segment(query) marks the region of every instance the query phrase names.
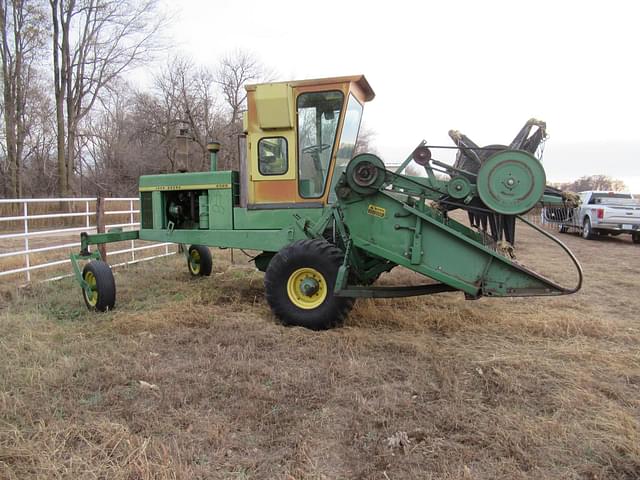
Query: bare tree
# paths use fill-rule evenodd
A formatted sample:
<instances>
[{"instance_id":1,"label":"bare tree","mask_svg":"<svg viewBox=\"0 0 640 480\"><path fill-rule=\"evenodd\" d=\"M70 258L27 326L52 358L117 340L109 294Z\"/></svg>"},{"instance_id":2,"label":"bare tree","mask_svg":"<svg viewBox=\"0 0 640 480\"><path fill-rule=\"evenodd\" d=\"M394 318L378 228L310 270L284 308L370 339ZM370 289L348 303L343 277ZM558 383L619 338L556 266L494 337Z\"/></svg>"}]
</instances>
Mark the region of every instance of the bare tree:
<instances>
[{"instance_id":1,"label":"bare tree","mask_svg":"<svg viewBox=\"0 0 640 480\"><path fill-rule=\"evenodd\" d=\"M591 176L584 176L572 182L559 184L559 188L570 191L577 192L590 190L611 191L622 191L626 190L626 186L622 180L614 179L605 175L593 175Z\"/></svg>"},{"instance_id":2,"label":"bare tree","mask_svg":"<svg viewBox=\"0 0 640 480\"><path fill-rule=\"evenodd\" d=\"M244 87L247 83L268 80L272 77L272 73L266 69L256 56L249 52L237 49L223 57L215 74L215 81L219 86L225 100L231 111L230 120L230 124L234 124L240 120L240 115L245 109L247 94Z\"/></svg>"},{"instance_id":3,"label":"bare tree","mask_svg":"<svg viewBox=\"0 0 640 480\"><path fill-rule=\"evenodd\" d=\"M185 170L206 170L208 163L208 153L205 147L209 138L215 137L223 142L223 152L233 147L224 134L228 130L229 116L221 106L221 102L216 94L215 85L211 72L206 68L195 65L191 60L175 55L155 79L153 92L139 93L136 97L137 131L148 138L154 138L168 163L168 171ZM221 160L220 166L226 169L230 165Z\"/></svg>"},{"instance_id":4,"label":"bare tree","mask_svg":"<svg viewBox=\"0 0 640 480\"><path fill-rule=\"evenodd\" d=\"M247 93L245 89L245 84L273 80L274 72L263 65L253 53L238 49L224 56L214 74L214 78L219 87L229 112L227 125L220 125L217 129L217 140L229 146L223 149L220 155L221 164L228 168L232 168L237 165L239 157L238 135L242 133L242 114L246 109Z\"/></svg>"},{"instance_id":5,"label":"bare tree","mask_svg":"<svg viewBox=\"0 0 640 480\"><path fill-rule=\"evenodd\" d=\"M361 125L358 136L355 148L353 154L353 156L357 155L361 153L377 153L374 144L375 135L376 135L375 131L369 128L365 125Z\"/></svg>"},{"instance_id":6,"label":"bare tree","mask_svg":"<svg viewBox=\"0 0 640 480\"><path fill-rule=\"evenodd\" d=\"M0 36L1 40L0 53L2 64L3 116L5 133L7 168L9 175L9 196L18 197L22 195L21 168L23 161L23 150L28 127L26 121L27 97L26 93L32 78L35 74L35 60L37 52L43 47L45 40L43 34L44 10L39 2L31 0L0 0Z\"/></svg>"},{"instance_id":7,"label":"bare tree","mask_svg":"<svg viewBox=\"0 0 640 480\"><path fill-rule=\"evenodd\" d=\"M151 60L153 54L159 47L156 41L158 32L164 20L158 13L159 0L49 0L53 25L53 61L57 132L59 182L58 189L60 195L67 195L70 191L77 152L77 140L80 122L92 109L103 93L124 72Z\"/></svg>"},{"instance_id":8,"label":"bare tree","mask_svg":"<svg viewBox=\"0 0 640 480\"><path fill-rule=\"evenodd\" d=\"M174 117L168 120L175 125L182 126L186 130L182 134L185 144L185 151L189 152L190 142L194 142L198 149L196 162L194 166L186 164L184 168L190 168L205 169L208 155L206 148L208 137L212 135L212 127L219 114L213 89L213 77L210 71L203 67L196 67L190 60L180 57L174 57L162 74L156 78L156 88L159 94L173 113Z\"/></svg>"},{"instance_id":9,"label":"bare tree","mask_svg":"<svg viewBox=\"0 0 640 480\"><path fill-rule=\"evenodd\" d=\"M183 157L189 158L188 153L194 130L198 130L198 111L194 107L195 100L192 81L194 66L189 60L176 56L171 59L166 66L154 79L154 89L150 92L140 92L136 94L134 104L135 128L136 136L143 143L150 141L155 144L155 151L163 153L165 170L172 171L186 169L190 167ZM203 155L199 154L199 166L204 160Z\"/></svg>"},{"instance_id":10,"label":"bare tree","mask_svg":"<svg viewBox=\"0 0 640 480\"><path fill-rule=\"evenodd\" d=\"M31 76L26 93L28 100L25 104L25 139L24 143L22 172L29 181L23 183L23 196L29 196L40 197L54 194L56 190L57 179L55 157L56 136L55 131L55 108L50 93L50 81L41 74Z\"/></svg>"}]
</instances>

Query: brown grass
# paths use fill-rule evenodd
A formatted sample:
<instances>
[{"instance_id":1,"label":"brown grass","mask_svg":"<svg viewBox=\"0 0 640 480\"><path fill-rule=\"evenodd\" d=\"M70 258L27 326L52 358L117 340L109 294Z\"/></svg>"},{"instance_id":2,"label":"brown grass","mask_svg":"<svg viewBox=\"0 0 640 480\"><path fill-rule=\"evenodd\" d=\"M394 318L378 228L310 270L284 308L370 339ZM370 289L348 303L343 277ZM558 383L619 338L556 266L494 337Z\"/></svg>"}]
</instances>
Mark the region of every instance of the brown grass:
<instances>
[{"instance_id":1,"label":"brown grass","mask_svg":"<svg viewBox=\"0 0 640 480\"><path fill-rule=\"evenodd\" d=\"M407 299L359 301L345 328L317 333L278 325L264 301L261 273L229 262L225 251L218 254L212 278L191 280L179 256L118 271L118 309L103 315L87 313L76 285L67 280L6 294L0 319L0 478L78 478L389 479L411 478L432 479L632 479L640 477L640 342L639 247L620 237L591 242L563 234L584 265L587 283L581 293L566 297L466 301L457 293ZM571 283L571 271L545 243L520 230L521 259L545 264L548 272ZM417 280L409 271L395 271L380 280L384 283Z\"/></svg>"}]
</instances>

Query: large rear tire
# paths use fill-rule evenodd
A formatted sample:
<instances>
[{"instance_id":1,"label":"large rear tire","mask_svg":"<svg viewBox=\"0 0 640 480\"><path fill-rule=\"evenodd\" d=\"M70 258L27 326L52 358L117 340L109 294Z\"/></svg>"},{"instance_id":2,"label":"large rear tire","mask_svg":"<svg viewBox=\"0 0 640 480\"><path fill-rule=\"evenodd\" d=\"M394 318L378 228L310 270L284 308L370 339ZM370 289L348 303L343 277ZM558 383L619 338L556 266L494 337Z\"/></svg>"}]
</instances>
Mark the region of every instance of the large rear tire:
<instances>
[{"instance_id":1,"label":"large rear tire","mask_svg":"<svg viewBox=\"0 0 640 480\"><path fill-rule=\"evenodd\" d=\"M635 244L640 244L640 233L633 233L632 236L632 242Z\"/></svg>"},{"instance_id":2,"label":"large rear tire","mask_svg":"<svg viewBox=\"0 0 640 480\"><path fill-rule=\"evenodd\" d=\"M116 289L115 282L112 271L108 264L102 261L91 261L84 266L82 276L84 280L88 285L88 289L82 289L83 298L88 309L90 310L103 312L114 308L116 297Z\"/></svg>"},{"instance_id":3,"label":"large rear tire","mask_svg":"<svg viewBox=\"0 0 640 480\"><path fill-rule=\"evenodd\" d=\"M340 325L346 317L353 305L355 299L334 296L335 283L339 268L343 261L343 253L339 248L323 239L313 239L297 241L281 249L271 260L265 274L265 287L266 299L277 318L285 325L301 326L313 330L324 330Z\"/></svg>"}]
</instances>

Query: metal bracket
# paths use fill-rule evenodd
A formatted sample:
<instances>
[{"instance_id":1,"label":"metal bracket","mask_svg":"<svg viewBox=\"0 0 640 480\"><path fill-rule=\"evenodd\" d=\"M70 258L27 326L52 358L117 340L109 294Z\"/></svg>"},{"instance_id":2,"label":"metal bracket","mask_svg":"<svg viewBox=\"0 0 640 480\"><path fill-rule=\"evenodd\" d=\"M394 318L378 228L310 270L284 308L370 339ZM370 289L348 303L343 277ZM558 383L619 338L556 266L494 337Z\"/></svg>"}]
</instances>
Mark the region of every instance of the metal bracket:
<instances>
[{"instance_id":1,"label":"metal bracket","mask_svg":"<svg viewBox=\"0 0 640 480\"><path fill-rule=\"evenodd\" d=\"M334 294L340 297L339 292L347 286L351 261L350 260L351 245L351 241L347 241L346 246L343 262L338 271L334 288Z\"/></svg>"},{"instance_id":2,"label":"metal bracket","mask_svg":"<svg viewBox=\"0 0 640 480\"><path fill-rule=\"evenodd\" d=\"M84 290L88 290L90 288L89 286L82 276L82 273L80 269L79 262L81 260L102 260L99 250L95 250L94 252L85 254L82 251L78 254L70 253L70 260L72 267L75 279Z\"/></svg>"},{"instance_id":3,"label":"metal bracket","mask_svg":"<svg viewBox=\"0 0 640 480\"><path fill-rule=\"evenodd\" d=\"M459 290L443 283L437 283L431 284L412 286L373 287L359 286L354 286L350 285L346 288L334 291L334 295L341 297L368 298L390 298L414 296L425 295Z\"/></svg>"}]
</instances>

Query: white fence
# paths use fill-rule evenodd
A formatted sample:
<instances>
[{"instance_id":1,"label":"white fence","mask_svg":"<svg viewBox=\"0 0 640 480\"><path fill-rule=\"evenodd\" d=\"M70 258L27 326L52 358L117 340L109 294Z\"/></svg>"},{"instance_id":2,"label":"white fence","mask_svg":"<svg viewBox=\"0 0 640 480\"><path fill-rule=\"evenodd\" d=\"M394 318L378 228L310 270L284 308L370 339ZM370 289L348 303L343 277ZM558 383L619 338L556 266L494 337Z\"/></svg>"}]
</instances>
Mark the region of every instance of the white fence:
<instances>
[{"instance_id":1,"label":"white fence","mask_svg":"<svg viewBox=\"0 0 640 480\"><path fill-rule=\"evenodd\" d=\"M69 251L80 247L79 232L96 233L96 213L97 198L49 198L47 199L0 199L0 281L7 277L11 279L16 276L30 283L33 271L69 264ZM139 228L139 198L104 198L105 232L114 227L131 230ZM140 245L140 241L130 240L127 248L107 252L110 257L127 254L124 261L110 265L114 267L121 266L175 254L178 250L174 243L157 243ZM73 210L79 211L37 214L33 212L37 205L46 208ZM82 226L62 226L66 219L81 219ZM35 221L53 224L54 228L47 227L39 228L32 227ZM55 280L70 276L71 273L62 275L45 276L42 280ZM37 264L34 254L45 254L46 260ZM109 223L109 218L121 217L119 223ZM6 211L21 212L17 215L4 215ZM70 236L75 236L79 240L70 242ZM138 254L142 251L148 251L149 256ZM109 205L115 205L118 209L109 209ZM20 260L20 266L16 266L16 259ZM123 211L122 204L127 205ZM128 220L122 222L123 217Z\"/></svg>"}]
</instances>

